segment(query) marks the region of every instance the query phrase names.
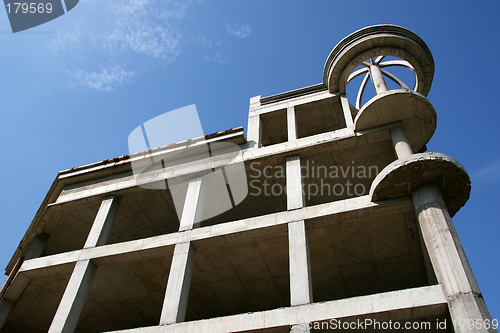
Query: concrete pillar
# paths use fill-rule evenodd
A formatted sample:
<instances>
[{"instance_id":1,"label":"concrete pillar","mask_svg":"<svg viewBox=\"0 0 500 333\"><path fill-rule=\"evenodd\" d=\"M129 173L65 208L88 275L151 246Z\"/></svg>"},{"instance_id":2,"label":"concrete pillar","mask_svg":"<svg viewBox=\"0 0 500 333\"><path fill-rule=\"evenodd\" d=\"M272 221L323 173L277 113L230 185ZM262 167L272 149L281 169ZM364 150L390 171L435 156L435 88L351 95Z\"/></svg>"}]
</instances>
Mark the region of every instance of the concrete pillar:
<instances>
[{"instance_id":1,"label":"concrete pillar","mask_svg":"<svg viewBox=\"0 0 500 333\"><path fill-rule=\"evenodd\" d=\"M444 201L438 188L434 185L425 185L412 192L413 203L423 238L426 247L437 279L443 290L444 294L447 299L450 314L456 333L471 332L496 332L494 328L486 329L484 324L491 324L492 319L481 295L480 290L451 219ZM402 126L391 129L391 137L397 157L401 159L414 154ZM472 323L480 323L481 327L470 325Z\"/></svg>"},{"instance_id":2,"label":"concrete pillar","mask_svg":"<svg viewBox=\"0 0 500 333\"><path fill-rule=\"evenodd\" d=\"M261 146L261 124L260 115L257 110L260 106L260 101L261 95L250 98L249 113L248 123L247 130L247 139L249 143L249 148L257 148Z\"/></svg>"},{"instance_id":3,"label":"concrete pillar","mask_svg":"<svg viewBox=\"0 0 500 333\"><path fill-rule=\"evenodd\" d=\"M492 319L482 297L473 273L439 190L433 185L428 185L415 190L412 194L414 207L426 246L438 281L442 288L448 303L451 318L454 323L455 332L459 333L466 332L496 332L494 328L486 329L484 323L491 323ZM480 327L470 326L470 322L479 323Z\"/></svg>"},{"instance_id":4,"label":"concrete pillar","mask_svg":"<svg viewBox=\"0 0 500 333\"><path fill-rule=\"evenodd\" d=\"M401 127L396 127L390 130L392 131L390 132L392 141L397 158L400 159L404 158L413 154L413 151L406 136L403 128Z\"/></svg>"},{"instance_id":5,"label":"concrete pillar","mask_svg":"<svg viewBox=\"0 0 500 333\"><path fill-rule=\"evenodd\" d=\"M160 325L164 325L176 323L184 321L186 311L192 274L194 266L194 249L190 242L176 244L175 246L162 309L160 320ZM202 178L194 178L189 183L181 218L180 227L179 231L188 230L195 228L200 209L200 195L202 188Z\"/></svg>"},{"instance_id":6,"label":"concrete pillar","mask_svg":"<svg viewBox=\"0 0 500 333\"><path fill-rule=\"evenodd\" d=\"M73 332L76 328L83 307L94 276L97 268L90 260L83 260L76 263L70 279L64 293L48 332L51 333L58 333L62 332L67 333Z\"/></svg>"},{"instance_id":7,"label":"concrete pillar","mask_svg":"<svg viewBox=\"0 0 500 333\"><path fill-rule=\"evenodd\" d=\"M201 209L199 205L202 183L202 177L198 178L194 178L189 182L180 222L179 231L189 230L195 227L195 223L199 220L199 217Z\"/></svg>"},{"instance_id":8,"label":"concrete pillar","mask_svg":"<svg viewBox=\"0 0 500 333\"><path fill-rule=\"evenodd\" d=\"M103 199L84 246L84 248L88 248L93 247L100 246L105 244L109 235L114 218L115 218L119 203L119 199L114 196L108 196Z\"/></svg>"},{"instance_id":9,"label":"concrete pillar","mask_svg":"<svg viewBox=\"0 0 500 333\"><path fill-rule=\"evenodd\" d=\"M302 181L300 163L300 158L299 154L294 156L287 157L286 164L286 174L287 204L287 209L290 210L304 207L304 195L302 189Z\"/></svg>"},{"instance_id":10,"label":"concrete pillar","mask_svg":"<svg viewBox=\"0 0 500 333\"><path fill-rule=\"evenodd\" d=\"M287 125L288 137L288 141L293 141L297 139L298 138L297 133L297 127L294 106L290 106L288 107L287 108Z\"/></svg>"},{"instance_id":11,"label":"concrete pillar","mask_svg":"<svg viewBox=\"0 0 500 333\"><path fill-rule=\"evenodd\" d=\"M342 107L346 125L347 128L352 127L354 126L353 117L357 116L355 114L353 115L351 111L350 104L346 95L344 94L340 95L340 99Z\"/></svg>"},{"instance_id":12,"label":"concrete pillar","mask_svg":"<svg viewBox=\"0 0 500 333\"><path fill-rule=\"evenodd\" d=\"M24 260L27 260L40 257L42 253L46 243L49 237L49 235L45 234L40 234L42 235L37 235L32 243L28 252L26 255Z\"/></svg>"},{"instance_id":13,"label":"concrete pillar","mask_svg":"<svg viewBox=\"0 0 500 333\"><path fill-rule=\"evenodd\" d=\"M288 223L289 251L290 279L291 306L297 305L310 304L313 300L312 293L311 276L310 261L307 234L305 226L305 222L302 220Z\"/></svg>"},{"instance_id":14,"label":"concrete pillar","mask_svg":"<svg viewBox=\"0 0 500 333\"><path fill-rule=\"evenodd\" d=\"M290 288L291 306L298 305L307 304L312 302L312 294L311 275L309 251L306 228L304 220L288 222L289 254L290 284ZM287 206L288 210L300 208L304 206L304 198L302 188L302 181L300 163L300 156L296 155L287 158L286 164L287 196ZM290 332L309 332L308 324L304 325L293 325Z\"/></svg>"},{"instance_id":15,"label":"concrete pillar","mask_svg":"<svg viewBox=\"0 0 500 333\"><path fill-rule=\"evenodd\" d=\"M74 332L76 327L95 273L98 268L89 260L81 260L76 263L69 281L55 315L49 329L49 333ZM84 248L94 247L105 244L120 201L115 196L110 196L103 199L85 243Z\"/></svg>"},{"instance_id":16,"label":"concrete pillar","mask_svg":"<svg viewBox=\"0 0 500 333\"><path fill-rule=\"evenodd\" d=\"M369 69L370 73L370 76L374 85L375 90L377 94L379 94L388 91L387 85L386 84L382 73L378 65L372 64Z\"/></svg>"},{"instance_id":17,"label":"concrete pillar","mask_svg":"<svg viewBox=\"0 0 500 333\"><path fill-rule=\"evenodd\" d=\"M41 234L36 236L31 245L24 259L27 260L40 257L42 253L46 243L50 235L45 234ZM15 303L14 300L1 299L0 302L0 330L7 319L7 318L12 308ZM20 259L10 274L2 288L2 290L8 286L12 281L16 275L18 270L22 263ZM20 295L29 281L29 279L25 278L24 285L20 289L18 295Z\"/></svg>"},{"instance_id":18,"label":"concrete pillar","mask_svg":"<svg viewBox=\"0 0 500 333\"><path fill-rule=\"evenodd\" d=\"M14 303L5 299L1 299L0 302L0 331L6 321L9 314L13 307Z\"/></svg>"},{"instance_id":19,"label":"concrete pillar","mask_svg":"<svg viewBox=\"0 0 500 333\"><path fill-rule=\"evenodd\" d=\"M190 242L177 244L175 248L170 271L164 301L160 319L160 325L165 325L184 321L186 312L190 286L194 263L194 250Z\"/></svg>"},{"instance_id":20,"label":"concrete pillar","mask_svg":"<svg viewBox=\"0 0 500 333\"><path fill-rule=\"evenodd\" d=\"M252 148L257 148L261 146L261 122L260 115L256 114L258 115L255 115L249 116L248 121L247 132L247 139L249 143L249 147Z\"/></svg>"},{"instance_id":21,"label":"concrete pillar","mask_svg":"<svg viewBox=\"0 0 500 333\"><path fill-rule=\"evenodd\" d=\"M310 332L309 323L305 323L301 324L293 325L291 328L290 333L308 333Z\"/></svg>"}]
</instances>

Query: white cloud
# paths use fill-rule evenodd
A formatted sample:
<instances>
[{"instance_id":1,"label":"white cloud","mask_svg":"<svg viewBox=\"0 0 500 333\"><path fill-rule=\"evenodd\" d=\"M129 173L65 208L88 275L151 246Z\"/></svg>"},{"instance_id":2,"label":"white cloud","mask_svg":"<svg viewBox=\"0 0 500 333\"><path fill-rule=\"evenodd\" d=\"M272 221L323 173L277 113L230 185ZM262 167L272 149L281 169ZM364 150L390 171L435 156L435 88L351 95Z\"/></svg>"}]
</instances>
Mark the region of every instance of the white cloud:
<instances>
[{"instance_id":1,"label":"white cloud","mask_svg":"<svg viewBox=\"0 0 500 333\"><path fill-rule=\"evenodd\" d=\"M117 66L109 69L104 69L99 72L87 72L80 70L68 73L74 80L73 85L78 88L82 88L86 90L90 89L105 92L112 92L116 86L119 86L129 81L135 76L134 72L123 70L121 67Z\"/></svg>"},{"instance_id":2,"label":"white cloud","mask_svg":"<svg viewBox=\"0 0 500 333\"><path fill-rule=\"evenodd\" d=\"M65 30L57 32L57 36L54 39L50 40L48 46L50 50L54 52L67 51L74 49L81 37L81 30L77 28L69 31Z\"/></svg>"},{"instance_id":3,"label":"white cloud","mask_svg":"<svg viewBox=\"0 0 500 333\"><path fill-rule=\"evenodd\" d=\"M73 25L62 30L49 42L48 47L53 53L59 55L70 76L74 81L72 86L111 92L125 81L130 81L144 68L151 65L163 65L171 63L177 58L181 51L181 43L182 35L178 28L178 22L186 17L186 12L191 5L191 1L123 0L117 1L88 0L78 5L78 17L74 17Z\"/></svg>"},{"instance_id":4,"label":"white cloud","mask_svg":"<svg viewBox=\"0 0 500 333\"><path fill-rule=\"evenodd\" d=\"M473 172L470 175L473 181L476 180L481 181L486 180L490 180L499 179L500 177L500 159L498 159L484 166L480 169Z\"/></svg>"},{"instance_id":5,"label":"white cloud","mask_svg":"<svg viewBox=\"0 0 500 333\"><path fill-rule=\"evenodd\" d=\"M199 43L205 47L206 48L213 48L222 45L222 40L218 39L212 39L207 37L203 35L199 35L193 38L193 40L194 42Z\"/></svg>"},{"instance_id":6,"label":"white cloud","mask_svg":"<svg viewBox=\"0 0 500 333\"><path fill-rule=\"evenodd\" d=\"M222 55L222 54L218 52L212 55L203 55L203 60L207 62L214 62L222 65L226 63L226 61Z\"/></svg>"},{"instance_id":7,"label":"white cloud","mask_svg":"<svg viewBox=\"0 0 500 333\"><path fill-rule=\"evenodd\" d=\"M242 24L234 23L227 23L226 21L225 25L226 29L230 34L240 38L245 38L247 37L251 34L252 30L251 26L247 23Z\"/></svg>"}]
</instances>

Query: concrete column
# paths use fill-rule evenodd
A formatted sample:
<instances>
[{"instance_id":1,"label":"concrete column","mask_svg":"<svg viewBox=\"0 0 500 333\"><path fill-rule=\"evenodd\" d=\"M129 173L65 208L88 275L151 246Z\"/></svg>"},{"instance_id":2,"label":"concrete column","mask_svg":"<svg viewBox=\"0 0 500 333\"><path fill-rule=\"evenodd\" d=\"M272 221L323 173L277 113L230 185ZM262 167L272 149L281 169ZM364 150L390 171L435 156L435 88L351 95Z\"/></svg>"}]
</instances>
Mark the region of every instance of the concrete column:
<instances>
[{"instance_id":1,"label":"concrete column","mask_svg":"<svg viewBox=\"0 0 500 333\"><path fill-rule=\"evenodd\" d=\"M194 250L190 242L177 244L175 248L168 281L162 310L160 320L160 325L170 324L184 321L186 312L190 286L194 263Z\"/></svg>"},{"instance_id":2,"label":"concrete column","mask_svg":"<svg viewBox=\"0 0 500 333\"><path fill-rule=\"evenodd\" d=\"M260 101L261 95L250 98L248 123L247 130L247 137L249 144L249 148L257 148L261 146L261 125L260 114L258 113L258 109L260 106Z\"/></svg>"},{"instance_id":3,"label":"concrete column","mask_svg":"<svg viewBox=\"0 0 500 333\"><path fill-rule=\"evenodd\" d=\"M202 183L202 178L195 178L189 182L180 222L179 231L183 231L192 229L195 225L196 221L199 220L200 209L199 205Z\"/></svg>"},{"instance_id":4,"label":"concrete column","mask_svg":"<svg viewBox=\"0 0 500 333\"><path fill-rule=\"evenodd\" d=\"M397 158L400 159L404 158L413 154L413 151L406 136L403 128L401 127L396 127L390 130L392 131L390 132L392 141Z\"/></svg>"},{"instance_id":5,"label":"concrete column","mask_svg":"<svg viewBox=\"0 0 500 333\"><path fill-rule=\"evenodd\" d=\"M163 306L160 319L160 325L165 325L184 321L186 311L192 274L194 266L194 249L190 242L176 244L175 248L166 289ZM200 209L200 195L202 188L202 178L194 178L189 183L181 218L180 227L180 231L193 229L196 225Z\"/></svg>"},{"instance_id":6,"label":"concrete column","mask_svg":"<svg viewBox=\"0 0 500 333\"><path fill-rule=\"evenodd\" d=\"M13 307L14 303L5 299L1 299L0 302L0 331L6 321L9 314Z\"/></svg>"},{"instance_id":7,"label":"concrete column","mask_svg":"<svg viewBox=\"0 0 500 333\"><path fill-rule=\"evenodd\" d=\"M89 260L83 260L76 263L73 271L60 303L49 329L49 333L74 332L76 327L95 273L98 268ZM94 247L105 244L110 231L112 222L116 214L119 202L115 196L110 196L103 199L93 224L86 241L84 248Z\"/></svg>"},{"instance_id":8,"label":"concrete column","mask_svg":"<svg viewBox=\"0 0 500 333\"><path fill-rule=\"evenodd\" d=\"M377 94L379 94L388 91L387 85L386 84L382 73L378 65L372 64L370 67L369 72L370 70L370 76L374 85Z\"/></svg>"},{"instance_id":9,"label":"concrete column","mask_svg":"<svg viewBox=\"0 0 500 333\"><path fill-rule=\"evenodd\" d=\"M309 323L305 323L301 324L293 325L291 328L290 333L308 333L310 332Z\"/></svg>"},{"instance_id":10,"label":"concrete column","mask_svg":"<svg viewBox=\"0 0 500 333\"><path fill-rule=\"evenodd\" d=\"M291 304L292 306L297 305L309 304L313 301L312 292L310 263L309 250L305 222L302 220L288 223L289 251Z\"/></svg>"},{"instance_id":11,"label":"concrete column","mask_svg":"<svg viewBox=\"0 0 500 333\"><path fill-rule=\"evenodd\" d=\"M108 196L103 199L100 207L94 221L84 246L84 248L88 248L93 247L100 246L105 244L109 235L114 218L115 218L119 203L119 199L114 196Z\"/></svg>"},{"instance_id":12,"label":"concrete column","mask_svg":"<svg viewBox=\"0 0 500 333\"><path fill-rule=\"evenodd\" d=\"M42 235L37 235L34 240L30 247L30 248L24 259L25 260L27 260L40 257L42 253L46 243L49 237L49 235L45 234L40 234Z\"/></svg>"},{"instance_id":13,"label":"concrete column","mask_svg":"<svg viewBox=\"0 0 500 333\"><path fill-rule=\"evenodd\" d=\"M451 219L444 201L438 188L434 185L425 185L412 192L413 203L420 227L424 242L430 257L434 272L447 300L451 318L457 333L470 332L496 332L494 328L486 329L484 324L491 324L492 319L481 295L480 290ZM391 137L397 157L401 159L414 154L405 134L404 129L400 127L391 129ZM481 324L479 326L469 325L472 322Z\"/></svg>"},{"instance_id":14,"label":"concrete column","mask_svg":"<svg viewBox=\"0 0 500 333\"><path fill-rule=\"evenodd\" d=\"M74 332L76 327L95 273L97 268L90 260L77 261L71 276L55 315L48 332L51 333L58 333L62 332L66 333Z\"/></svg>"},{"instance_id":15,"label":"concrete column","mask_svg":"<svg viewBox=\"0 0 500 333\"><path fill-rule=\"evenodd\" d=\"M290 106L288 107L287 108L287 125L288 137L288 141L293 141L297 139L298 138L297 133L297 127L294 106Z\"/></svg>"},{"instance_id":16,"label":"concrete column","mask_svg":"<svg viewBox=\"0 0 500 333\"><path fill-rule=\"evenodd\" d=\"M497 332L493 328L489 329L484 328L484 323L491 323L492 318L486 306L464 251L439 190L433 185L428 185L415 190L412 194L414 207L422 233L437 279L442 288L448 303L451 318L455 325L455 332L459 333L466 332ZM481 324L482 328L468 326L470 320Z\"/></svg>"},{"instance_id":17,"label":"concrete column","mask_svg":"<svg viewBox=\"0 0 500 333\"><path fill-rule=\"evenodd\" d=\"M14 299L9 300L4 298L0 300L0 331L4 324L15 302L22 292L29 281L26 277L22 279L23 283L19 283L19 291ZM27 260L40 257L42 253L46 243L50 235L45 234L41 234L36 236L31 245L24 259ZM6 280L0 291L0 296L2 293L11 284L13 280L16 276L19 269L22 264L23 260L19 259Z\"/></svg>"},{"instance_id":18,"label":"concrete column","mask_svg":"<svg viewBox=\"0 0 500 333\"><path fill-rule=\"evenodd\" d=\"M261 146L261 122L260 115L256 114L256 115L249 116L248 121L247 132L247 139L249 143L249 147L252 148L257 148Z\"/></svg>"},{"instance_id":19,"label":"concrete column","mask_svg":"<svg viewBox=\"0 0 500 333\"><path fill-rule=\"evenodd\" d=\"M352 127L354 126L353 117L355 117L355 115L353 115L351 111L350 104L346 95L344 94L340 96L340 99L342 107L346 125L347 128Z\"/></svg>"},{"instance_id":20,"label":"concrete column","mask_svg":"<svg viewBox=\"0 0 500 333\"><path fill-rule=\"evenodd\" d=\"M299 154L294 156L287 157L286 164L286 174L287 204L287 209L290 210L304 207L304 197L302 189L302 181L300 165L300 158Z\"/></svg>"},{"instance_id":21,"label":"concrete column","mask_svg":"<svg viewBox=\"0 0 500 333\"><path fill-rule=\"evenodd\" d=\"M311 275L309 251L306 228L304 220L288 222L289 253L290 287L291 306L298 305L307 304L312 302L312 294ZM300 208L304 206L304 200L302 188L302 181L300 163L300 156L296 155L287 158L286 164L287 194L287 206L288 210ZM292 326L291 332L310 332L307 324L301 324Z\"/></svg>"}]
</instances>

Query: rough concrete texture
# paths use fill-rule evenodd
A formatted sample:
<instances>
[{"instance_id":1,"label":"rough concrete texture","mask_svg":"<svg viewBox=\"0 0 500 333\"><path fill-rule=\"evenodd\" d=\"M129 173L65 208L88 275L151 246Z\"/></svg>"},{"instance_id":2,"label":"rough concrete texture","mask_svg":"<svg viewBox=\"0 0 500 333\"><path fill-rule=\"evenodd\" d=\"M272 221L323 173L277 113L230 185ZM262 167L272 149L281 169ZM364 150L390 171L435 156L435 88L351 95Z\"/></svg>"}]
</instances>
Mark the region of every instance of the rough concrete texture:
<instances>
[{"instance_id":1,"label":"rough concrete texture","mask_svg":"<svg viewBox=\"0 0 500 333\"><path fill-rule=\"evenodd\" d=\"M469 198L471 186L469 176L461 164L454 159L446 155L438 153L421 153L411 155L397 160L390 164L381 171L373 182L370 189L370 195L374 201L410 194L415 190L424 185L429 184L434 184L438 186L444 198L448 210L451 216L455 215L462 206L466 203Z\"/></svg>"},{"instance_id":2,"label":"rough concrete texture","mask_svg":"<svg viewBox=\"0 0 500 333\"><path fill-rule=\"evenodd\" d=\"M470 180L460 164L448 156L436 153L412 154L424 148L435 130L436 114L426 97L433 79L434 63L426 44L408 29L390 25L367 27L348 36L334 48L325 66L323 83L268 97L257 96L250 99L247 140L240 128L60 172L6 269L10 279L0 292L0 332L99 332L123 330L129 332L331 332L332 328L318 326L337 320L353 323L366 320L385 322L449 322L441 332L469 332L465 327L451 327L451 319L491 319L448 213L455 214L469 198ZM249 184L249 195L235 207L214 217L210 196L199 177L223 166L227 171L241 162L248 177L236 181ZM352 77L369 69L379 94L363 107L358 97L355 108L344 90ZM385 56L398 57L392 64L406 66L416 73L416 87L388 91L384 77L392 78L380 61ZM183 157L137 178L132 173L131 162L173 156ZM241 154L220 153L205 157L199 156L201 142L238 144ZM185 185L185 198L168 186L173 183ZM140 187L145 184L163 185L161 191ZM177 214L179 198L183 204L182 214ZM200 216L211 216L200 222Z\"/></svg>"}]
</instances>

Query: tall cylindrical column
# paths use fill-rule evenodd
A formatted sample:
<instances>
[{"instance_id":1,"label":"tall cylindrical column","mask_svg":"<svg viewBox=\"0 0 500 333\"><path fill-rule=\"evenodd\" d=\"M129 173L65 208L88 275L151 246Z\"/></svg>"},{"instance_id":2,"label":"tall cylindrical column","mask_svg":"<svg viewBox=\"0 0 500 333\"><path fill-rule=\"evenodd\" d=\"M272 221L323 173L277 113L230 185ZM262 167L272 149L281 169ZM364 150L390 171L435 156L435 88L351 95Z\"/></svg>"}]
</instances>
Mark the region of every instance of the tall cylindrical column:
<instances>
[{"instance_id":1,"label":"tall cylindrical column","mask_svg":"<svg viewBox=\"0 0 500 333\"><path fill-rule=\"evenodd\" d=\"M492 320L473 274L471 268L452 222L445 203L438 188L434 185L426 185L412 190L412 197L413 203L425 245L429 254L435 274L447 300L451 318L456 332L496 332L491 328ZM414 154L402 126L391 129L391 138L398 160ZM477 327L473 325L470 323L477 323Z\"/></svg>"},{"instance_id":2,"label":"tall cylindrical column","mask_svg":"<svg viewBox=\"0 0 500 333\"><path fill-rule=\"evenodd\" d=\"M400 159L409 156L413 154L413 151L406 136L404 129L401 127L396 127L392 129L391 130L391 137L395 152L396 152L396 156Z\"/></svg>"},{"instance_id":3,"label":"tall cylindrical column","mask_svg":"<svg viewBox=\"0 0 500 333\"><path fill-rule=\"evenodd\" d=\"M492 320L463 249L441 194L435 185L427 185L417 189L412 193L413 203L424 241L438 281L442 288L447 301L452 321L456 332L497 332L492 327Z\"/></svg>"},{"instance_id":4,"label":"tall cylindrical column","mask_svg":"<svg viewBox=\"0 0 500 333\"><path fill-rule=\"evenodd\" d=\"M375 64L371 64L373 65L370 65L370 75L375 89L377 94L379 94L388 91L388 89L384 79L383 76L382 72L379 66Z\"/></svg>"}]
</instances>

